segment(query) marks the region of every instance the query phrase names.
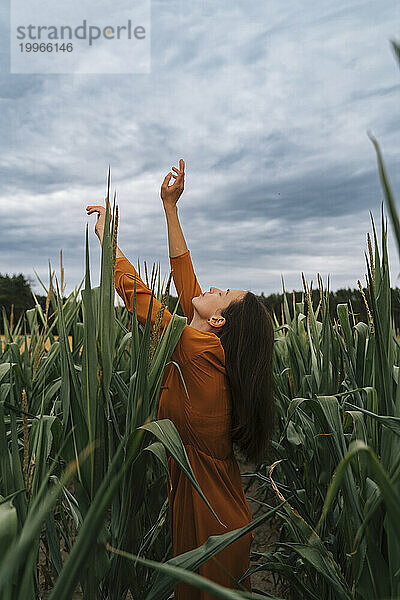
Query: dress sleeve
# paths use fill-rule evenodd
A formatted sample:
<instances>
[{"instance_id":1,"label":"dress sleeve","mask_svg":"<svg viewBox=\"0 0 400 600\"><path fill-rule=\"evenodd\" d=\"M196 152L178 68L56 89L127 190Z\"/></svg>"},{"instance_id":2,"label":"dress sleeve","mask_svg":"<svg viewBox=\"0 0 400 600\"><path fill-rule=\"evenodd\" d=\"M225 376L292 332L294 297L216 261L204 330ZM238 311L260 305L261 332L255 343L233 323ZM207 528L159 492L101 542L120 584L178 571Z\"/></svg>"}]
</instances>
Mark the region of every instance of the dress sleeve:
<instances>
[{"instance_id":1,"label":"dress sleeve","mask_svg":"<svg viewBox=\"0 0 400 600\"><path fill-rule=\"evenodd\" d=\"M170 257L170 263L173 273L172 273L174 282L178 295L182 294L180 299L180 303L184 314L188 319L188 323L190 323L193 317L194 311L192 303L192 298L202 294L201 289L196 277L190 255L190 251L188 249L185 253L175 257Z\"/></svg>"},{"instance_id":2,"label":"dress sleeve","mask_svg":"<svg viewBox=\"0 0 400 600\"><path fill-rule=\"evenodd\" d=\"M115 274L115 289L124 302L128 311L133 312L134 294L134 281L136 277L136 300L137 320L144 326L146 322L149 309L152 292L144 283L131 263L126 257L116 257ZM153 294L153 300L151 320L152 326L154 323L161 304ZM161 330L168 324L172 316L170 312L165 307L161 324Z\"/></svg>"},{"instance_id":3,"label":"dress sleeve","mask_svg":"<svg viewBox=\"0 0 400 600\"><path fill-rule=\"evenodd\" d=\"M129 312L133 312L134 294L134 283L136 278L136 308L138 321L144 326L146 322L149 309L152 292L144 283L130 261L125 257L116 257L115 274L115 289L124 302L126 307ZM182 364L191 360L195 356L204 350L205 339L211 336L186 325L173 352L172 357ZM152 326L154 323L161 304L153 294L153 302L151 320ZM165 308L161 324L161 330L168 324L173 315Z\"/></svg>"}]
</instances>

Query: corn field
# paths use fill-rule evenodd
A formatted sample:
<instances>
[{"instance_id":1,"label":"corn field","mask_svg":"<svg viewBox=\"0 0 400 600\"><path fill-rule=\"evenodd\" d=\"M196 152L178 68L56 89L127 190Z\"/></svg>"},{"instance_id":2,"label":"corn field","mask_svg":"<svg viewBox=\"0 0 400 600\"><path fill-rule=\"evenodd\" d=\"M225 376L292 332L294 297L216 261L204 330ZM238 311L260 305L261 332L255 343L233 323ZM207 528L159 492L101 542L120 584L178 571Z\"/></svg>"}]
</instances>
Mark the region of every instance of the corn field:
<instances>
[{"instance_id":1,"label":"corn field","mask_svg":"<svg viewBox=\"0 0 400 600\"><path fill-rule=\"evenodd\" d=\"M358 320L350 305L340 304L333 322L330 317L328 293L319 277L320 300L313 306L309 286L303 277L304 289L300 303L284 291L283 319L275 318L274 373L278 422L268 457L248 475L265 491L264 513L247 526L219 536L212 536L202 547L172 558L167 499L167 453L171 454L210 508L206 489L200 490L177 430L170 420L157 420L158 400L164 370L188 319L175 314L164 332L151 325L149 317L144 327L123 307L114 307L114 277L117 224L114 195L113 214L107 212L101 259L100 286L91 285L88 234L86 227L86 270L82 284L64 299L62 274L60 285L52 272L46 287L47 300L45 313L38 303L15 323L9 322L3 306L4 342L0 358L0 598L5 600L72 599L78 588L84 600L161 600L170 598L178 581L188 582L221 598L279 598L261 590L245 591L237 581L237 589L226 589L194 573L198 567L242 535L278 516L282 524L280 538L263 552L253 553L250 573L263 570L290 584L290 598L358 600L400 598L400 345L395 333L391 309L387 227L382 205L380 240L373 219L366 257L366 288L361 285L369 318L367 323ZM400 252L400 223L378 143L370 136L377 154L379 175ZM169 281L165 290L158 268L154 268L149 285L165 307ZM392 42L399 59L399 46Z\"/></svg>"}]
</instances>

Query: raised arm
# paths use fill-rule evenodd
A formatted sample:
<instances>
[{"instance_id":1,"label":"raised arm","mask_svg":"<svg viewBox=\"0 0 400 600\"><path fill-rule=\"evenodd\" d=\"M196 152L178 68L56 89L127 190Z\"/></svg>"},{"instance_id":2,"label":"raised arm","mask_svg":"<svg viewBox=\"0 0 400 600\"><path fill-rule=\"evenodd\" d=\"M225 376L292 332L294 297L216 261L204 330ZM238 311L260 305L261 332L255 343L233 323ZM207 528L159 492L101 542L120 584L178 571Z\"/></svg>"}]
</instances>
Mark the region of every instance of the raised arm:
<instances>
[{"instance_id":1,"label":"raised arm","mask_svg":"<svg viewBox=\"0 0 400 600\"><path fill-rule=\"evenodd\" d=\"M166 217L168 234L169 254L171 267L173 271L173 276L174 282L178 295L182 294L180 302L184 313L190 323L193 317L193 311L192 298L201 294L201 289L196 277L180 223L178 215L177 203L184 189L184 172L185 164L182 158L179 162L179 170L172 166L172 170L167 174L161 186L161 197ZM171 178L175 178L173 184L169 185Z\"/></svg>"},{"instance_id":2,"label":"raised arm","mask_svg":"<svg viewBox=\"0 0 400 600\"><path fill-rule=\"evenodd\" d=\"M134 294L134 283L136 278L136 308L138 321L145 326L149 310L152 292L144 283L133 266L127 258L122 254L116 258L115 275L115 288L118 294L123 300L128 311L133 312ZM153 294L153 301L151 319L152 325L156 320L157 314L161 306L161 304ZM161 330L166 326L172 317L171 313L165 308L161 324Z\"/></svg>"},{"instance_id":3,"label":"raised arm","mask_svg":"<svg viewBox=\"0 0 400 600\"><path fill-rule=\"evenodd\" d=\"M117 246L116 256L115 277L115 289L124 302L128 311L133 312L134 292L134 283L136 278L136 308L138 321L143 325L145 325L150 305L152 291L144 283L131 263ZM87 214L98 213L98 219L95 226L95 232L101 244L103 240L105 221L105 207L101 206L87 206ZM151 319L151 323L154 324L161 304L154 295L153 300ZM173 315L165 308L161 324L161 328L168 324Z\"/></svg>"}]
</instances>

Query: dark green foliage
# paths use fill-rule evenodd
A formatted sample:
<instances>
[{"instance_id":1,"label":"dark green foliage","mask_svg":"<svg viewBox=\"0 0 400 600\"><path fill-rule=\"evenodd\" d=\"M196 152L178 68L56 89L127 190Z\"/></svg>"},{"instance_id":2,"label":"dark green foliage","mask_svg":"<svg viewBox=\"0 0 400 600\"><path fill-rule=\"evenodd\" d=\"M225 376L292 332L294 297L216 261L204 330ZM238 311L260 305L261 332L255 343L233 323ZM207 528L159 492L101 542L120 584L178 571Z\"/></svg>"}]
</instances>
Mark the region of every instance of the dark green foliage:
<instances>
[{"instance_id":1,"label":"dark green foliage","mask_svg":"<svg viewBox=\"0 0 400 600\"><path fill-rule=\"evenodd\" d=\"M0 275L0 307L4 305L8 319L10 318L11 307L13 304L14 322L18 320L18 319L24 311L34 306L34 300L32 295L29 280L21 273L17 275Z\"/></svg>"},{"instance_id":2,"label":"dark green foliage","mask_svg":"<svg viewBox=\"0 0 400 600\"><path fill-rule=\"evenodd\" d=\"M337 316L337 306L340 304L346 304L350 303L352 310L350 313L354 319L354 323L362 322L367 323L368 319L367 311L359 288L340 288L334 292L330 291L328 294L329 298L329 307L330 315L332 322ZM262 293L259 297L276 316L279 322L281 322L281 317L283 301L283 294L271 294L266 296ZM391 300L392 312L396 333L400 328L400 288L391 288ZM312 302L315 307L318 304L320 296L319 289L314 289L311 293ZM303 291L295 291L295 301L300 303ZM292 303L292 291L288 299L291 306ZM368 296L367 288L363 287L364 293ZM307 303L304 314L307 315Z\"/></svg>"}]
</instances>

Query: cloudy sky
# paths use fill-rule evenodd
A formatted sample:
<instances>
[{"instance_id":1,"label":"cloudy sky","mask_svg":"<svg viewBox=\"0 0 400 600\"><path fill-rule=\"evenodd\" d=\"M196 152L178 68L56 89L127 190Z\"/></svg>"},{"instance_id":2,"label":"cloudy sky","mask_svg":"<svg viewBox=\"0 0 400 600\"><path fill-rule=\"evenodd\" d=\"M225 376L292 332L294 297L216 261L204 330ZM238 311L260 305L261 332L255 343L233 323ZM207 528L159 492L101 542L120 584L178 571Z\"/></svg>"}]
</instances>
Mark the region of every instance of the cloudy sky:
<instances>
[{"instance_id":1,"label":"cloudy sky","mask_svg":"<svg viewBox=\"0 0 400 600\"><path fill-rule=\"evenodd\" d=\"M317 272L325 283L329 273L331 289L357 286L357 278L365 283L366 232L371 230L370 210L379 229L382 195L373 146L366 133L370 131L380 142L392 185L400 198L400 73L390 46L390 38L399 40L400 4L395 1L304 1L193 0L151 0L151 70L150 74L92 75L10 75L8 49L9 15L3 4L0 64L1 138L0 273L22 273L33 278L33 290L43 293L33 271L47 282L49 260L59 276L59 251L63 250L67 294L78 286L84 274L85 227L89 222L92 280L98 284L100 246L94 234L95 215L86 216L86 205L103 203L109 163L120 212L119 245L131 261L160 262L163 276L169 268L166 224L159 194L161 180L181 156L187 163L186 190L179 203L179 215L200 285L248 289L256 293L280 292L282 276L287 290L302 288L301 272L316 285ZM397 285L398 259L389 220L389 248L393 285Z\"/></svg>"}]
</instances>

